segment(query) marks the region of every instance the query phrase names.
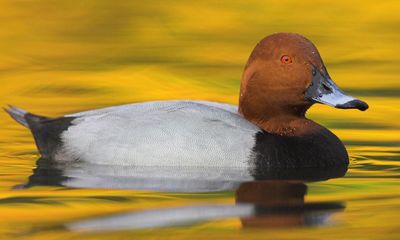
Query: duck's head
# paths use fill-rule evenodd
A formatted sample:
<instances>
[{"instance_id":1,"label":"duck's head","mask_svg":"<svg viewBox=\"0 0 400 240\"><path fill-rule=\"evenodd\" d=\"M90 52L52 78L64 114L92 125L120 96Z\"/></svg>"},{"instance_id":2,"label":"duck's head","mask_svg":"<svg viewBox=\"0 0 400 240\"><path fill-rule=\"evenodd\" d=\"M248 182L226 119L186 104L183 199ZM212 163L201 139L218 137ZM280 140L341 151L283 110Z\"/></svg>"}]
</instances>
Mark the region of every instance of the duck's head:
<instances>
[{"instance_id":1,"label":"duck's head","mask_svg":"<svg viewBox=\"0 0 400 240\"><path fill-rule=\"evenodd\" d=\"M244 115L247 119L257 124L265 130L280 132L282 128L289 128L289 126L284 126L297 119L304 118L306 110L315 103L321 103L338 108L346 109L353 108L363 111L367 109L368 105L364 102L346 94L332 81L316 48L309 40L299 34L289 33L275 33L261 40L254 49L246 65L242 78L239 102L239 112Z\"/></svg>"}]
</instances>

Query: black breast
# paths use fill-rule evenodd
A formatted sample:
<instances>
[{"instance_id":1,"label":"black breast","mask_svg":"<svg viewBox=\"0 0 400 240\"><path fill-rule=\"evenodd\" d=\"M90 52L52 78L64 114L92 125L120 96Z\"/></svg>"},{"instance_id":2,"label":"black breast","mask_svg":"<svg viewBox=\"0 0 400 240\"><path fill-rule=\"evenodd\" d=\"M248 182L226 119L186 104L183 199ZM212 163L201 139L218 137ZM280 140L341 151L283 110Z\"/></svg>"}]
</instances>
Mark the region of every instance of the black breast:
<instances>
[{"instance_id":1,"label":"black breast","mask_svg":"<svg viewBox=\"0 0 400 240\"><path fill-rule=\"evenodd\" d=\"M347 152L342 142L332 133L327 128L320 131L309 135L301 136L281 136L263 131L256 134L256 140L255 145L252 150L252 154L250 159L252 168L251 173L256 180L273 179L288 179L311 180L321 180L330 178L343 176L346 172L349 161Z\"/></svg>"}]
</instances>

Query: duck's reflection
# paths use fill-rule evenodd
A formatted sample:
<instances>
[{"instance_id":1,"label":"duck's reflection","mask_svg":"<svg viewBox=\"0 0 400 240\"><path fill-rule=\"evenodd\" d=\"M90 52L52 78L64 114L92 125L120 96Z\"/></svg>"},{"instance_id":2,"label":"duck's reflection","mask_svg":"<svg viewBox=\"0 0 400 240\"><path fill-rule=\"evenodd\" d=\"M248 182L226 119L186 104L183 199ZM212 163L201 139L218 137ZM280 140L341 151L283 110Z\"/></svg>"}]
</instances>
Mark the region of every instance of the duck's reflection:
<instances>
[{"instance_id":1,"label":"duck's reflection","mask_svg":"<svg viewBox=\"0 0 400 240\"><path fill-rule=\"evenodd\" d=\"M155 228L177 226L199 223L204 221L239 217L243 228L254 227L268 228L319 225L329 222L331 214L344 208L343 204L339 202L311 203L306 203L304 199L307 191L307 186L303 183L299 182L277 181L257 181L242 183L236 191L236 205L210 205L190 206L171 208L164 208L132 212L73 222L66 225L67 229L82 231L107 231L129 229L134 229Z\"/></svg>"},{"instance_id":2,"label":"duck's reflection","mask_svg":"<svg viewBox=\"0 0 400 240\"><path fill-rule=\"evenodd\" d=\"M65 225L66 229L81 231L111 231L116 230L154 228L185 225L212 220L230 218L239 218L243 228L254 227L261 227L265 228L319 225L329 222L331 214L344 208L344 204L339 202L306 202L307 186L304 182L326 179L343 176L347 170L347 166L340 167L292 169L271 169L271 171L263 171L262 179L255 180L252 176L243 173L242 169L231 168L155 167L136 167L99 165L76 162L72 164L56 163L47 159L39 159L34 173L23 187L28 187L38 185L59 185L68 187L91 188L120 188L139 189L180 192L206 192L228 190L235 191L236 204L232 205L213 204L167 208L150 209L75 221Z\"/></svg>"},{"instance_id":3,"label":"duck's reflection","mask_svg":"<svg viewBox=\"0 0 400 240\"><path fill-rule=\"evenodd\" d=\"M17 188L24 188L39 185L53 185L76 188L100 188L123 189L134 189L164 191L175 192L205 192L233 190L238 188L241 183L257 180L277 180L320 181L343 176L347 170L347 165L333 166L322 168L313 168L309 167L299 168L272 168L263 170L262 174L257 174L257 179L253 176L245 169L240 168L214 167L181 167L131 166L98 164L79 162L55 162L50 159L40 158L37 162L37 166L27 183L22 185L17 186Z\"/></svg>"},{"instance_id":4,"label":"duck's reflection","mask_svg":"<svg viewBox=\"0 0 400 240\"><path fill-rule=\"evenodd\" d=\"M329 221L329 217L333 212L345 208L341 202L305 203L305 196L307 193L307 187L304 183L300 182L274 181L256 181L254 182L247 182L240 185L236 192L236 204L251 204L254 206L253 215L241 218L242 227L284 227L318 225L323 224Z\"/></svg>"}]
</instances>

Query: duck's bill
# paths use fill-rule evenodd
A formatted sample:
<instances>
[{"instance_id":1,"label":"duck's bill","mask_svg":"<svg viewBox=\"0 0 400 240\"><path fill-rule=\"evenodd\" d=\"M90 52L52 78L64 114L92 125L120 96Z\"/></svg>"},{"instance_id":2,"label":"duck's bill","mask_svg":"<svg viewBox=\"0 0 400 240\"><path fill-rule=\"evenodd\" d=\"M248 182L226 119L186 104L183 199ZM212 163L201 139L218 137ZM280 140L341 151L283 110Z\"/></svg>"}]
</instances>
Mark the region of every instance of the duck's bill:
<instances>
[{"instance_id":1,"label":"duck's bill","mask_svg":"<svg viewBox=\"0 0 400 240\"><path fill-rule=\"evenodd\" d=\"M305 98L310 101L317 102L338 108L345 109L358 109L364 111L369 107L367 103L351 96L347 95L331 80L329 76L324 76L321 72L314 68L312 73L313 77L311 85L308 88L305 93Z\"/></svg>"}]
</instances>

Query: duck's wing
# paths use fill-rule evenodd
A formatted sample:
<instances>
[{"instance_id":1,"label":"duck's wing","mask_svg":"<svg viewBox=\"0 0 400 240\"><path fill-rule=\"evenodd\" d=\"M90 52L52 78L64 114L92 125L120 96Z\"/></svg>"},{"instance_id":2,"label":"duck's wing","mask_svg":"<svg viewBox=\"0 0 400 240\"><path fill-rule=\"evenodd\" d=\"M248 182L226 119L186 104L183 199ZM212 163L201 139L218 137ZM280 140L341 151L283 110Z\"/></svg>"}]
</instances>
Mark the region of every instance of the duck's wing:
<instances>
[{"instance_id":1,"label":"duck's wing","mask_svg":"<svg viewBox=\"0 0 400 240\"><path fill-rule=\"evenodd\" d=\"M203 101L199 100L195 101L185 100L171 100L167 101L152 101L140 103L135 103L115 106L98 109L91 110L70 114L65 115L65 117L80 117L84 116L85 117L97 115L105 114L118 111L118 112L123 111L128 111L133 108L136 111L142 111L146 112L151 111L157 111L170 110L174 108L180 108L189 104L198 105L204 105L216 108L227 111L232 113L237 114L239 108L235 105L215 102Z\"/></svg>"},{"instance_id":2,"label":"duck's wing","mask_svg":"<svg viewBox=\"0 0 400 240\"><path fill-rule=\"evenodd\" d=\"M254 145L254 135L261 130L236 113L237 107L232 105L197 101L163 101L126 105L79 113L65 116L75 118L69 128L61 133L62 146L55 156L58 160L71 159L92 163L111 165L143 166L200 166L244 168L248 168L248 159L251 154L251 150Z\"/></svg>"}]
</instances>

